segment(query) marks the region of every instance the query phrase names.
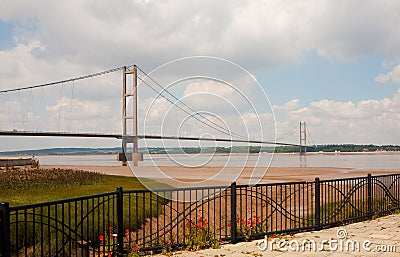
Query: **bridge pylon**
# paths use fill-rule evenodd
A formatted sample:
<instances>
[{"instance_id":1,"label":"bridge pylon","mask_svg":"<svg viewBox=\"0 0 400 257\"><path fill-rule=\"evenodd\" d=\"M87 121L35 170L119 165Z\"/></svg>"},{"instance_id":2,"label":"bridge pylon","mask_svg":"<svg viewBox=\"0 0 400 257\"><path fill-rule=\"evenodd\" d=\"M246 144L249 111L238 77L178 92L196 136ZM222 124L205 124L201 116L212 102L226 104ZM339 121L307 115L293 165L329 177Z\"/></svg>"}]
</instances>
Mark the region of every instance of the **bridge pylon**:
<instances>
[{"instance_id":1,"label":"bridge pylon","mask_svg":"<svg viewBox=\"0 0 400 257\"><path fill-rule=\"evenodd\" d=\"M121 161L123 166L127 166L127 161L133 161L135 167L138 165L138 161L143 161L143 154L138 152L138 133L137 106L138 102L137 97L137 67L138 66L134 65L131 71L124 66L123 73L122 102L122 153L118 153L118 160ZM132 76L132 91L130 92L127 91L127 82L128 76ZM132 119L132 134L128 134L128 121ZM129 100L132 99L132 114L128 116ZM133 152L129 152L128 144L133 143Z\"/></svg>"},{"instance_id":2,"label":"bridge pylon","mask_svg":"<svg viewBox=\"0 0 400 257\"><path fill-rule=\"evenodd\" d=\"M300 144L299 150L300 154L306 154L307 150L307 146L306 131L306 122L304 121L305 122L300 122L300 141L299 146Z\"/></svg>"}]
</instances>

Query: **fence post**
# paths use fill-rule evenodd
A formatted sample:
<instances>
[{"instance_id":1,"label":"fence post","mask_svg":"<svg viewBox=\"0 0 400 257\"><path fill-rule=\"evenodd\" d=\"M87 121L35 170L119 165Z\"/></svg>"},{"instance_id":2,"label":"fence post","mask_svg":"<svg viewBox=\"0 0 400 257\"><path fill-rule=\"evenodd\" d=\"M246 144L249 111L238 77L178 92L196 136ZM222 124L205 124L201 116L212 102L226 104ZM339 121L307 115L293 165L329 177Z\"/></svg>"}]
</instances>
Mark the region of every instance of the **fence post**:
<instances>
[{"instance_id":1,"label":"fence post","mask_svg":"<svg viewBox=\"0 0 400 257\"><path fill-rule=\"evenodd\" d=\"M321 225L320 208L320 180L317 176L315 179L315 225L317 230L319 230L321 229Z\"/></svg>"},{"instance_id":2,"label":"fence post","mask_svg":"<svg viewBox=\"0 0 400 257\"><path fill-rule=\"evenodd\" d=\"M367 203L368 215L368 219L372 219L373 214L372 207L372 178L371 174L368 174L367 177Z\"/></svg>"},{"instance_id":3,"label":"fence post","mask_svg":"<svg viewBox=\"0 0 400 257\"><path fill-rule=\"evenodd\" d=\"M237 224L236 220L237 218L236 211L237 197L236 186L236 182L233 182L231 185L230 189L231 191L231 234L232 240L231 238L231 243L235 244L237 241Z\"/></svg>"},{"instance_id":4,"label":"fence post","mask_svg":"<svg viewBox=\"0 0 400 257\"><path fill-rule=\"evenodd\" d=\"M117 236L118 250L118 256L123 256L123 240L124 234L123 215L123 188L121 187L117 187L117 232L118 238Z\"/></svg>"},{"instance_id":5,"label":"fence post","mask_svg":"<svg viewBox=\"0 0 400 257\"><path fill-rule=\"evenodd\" d=\"M1 203L0 204L0 257L10 257L11 253L10 252L10 220L9 203L5 202Z\"/></svg>"}]
</instances>

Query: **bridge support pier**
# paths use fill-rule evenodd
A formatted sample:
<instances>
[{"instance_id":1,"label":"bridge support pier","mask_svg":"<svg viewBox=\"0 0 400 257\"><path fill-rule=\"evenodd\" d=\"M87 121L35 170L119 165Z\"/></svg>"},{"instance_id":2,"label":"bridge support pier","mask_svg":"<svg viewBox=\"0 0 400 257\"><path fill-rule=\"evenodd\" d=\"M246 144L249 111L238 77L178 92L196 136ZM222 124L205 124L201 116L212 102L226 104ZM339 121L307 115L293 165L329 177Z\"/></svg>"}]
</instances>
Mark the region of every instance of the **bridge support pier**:
<instances>
[{"instance_id":1,"label":"bridge support pier","mask_svg":"<svg viewBox=\"0 0 400 257\"><path fill-rule=\"evenodd\" d=\"M137 104L137 67L138 66L134 65L132 70L129 70L124 66L123 75L122 102L122 153L119 153L118 160L121 161L123 166L127 166L127 161L133 161L134 166L137 166L139 161L143 161L143 154L138 152L138 137ZM127 93L127 77L132 74L132 91ZM128 100L132 98L132 114L128 116ZM132 133L130 136L127 132L128 119L133 121L128 124L132 124ZM128 143L133 143L133 152L129 152Z\"/></svg>"},{"instance_id":2,"label":"bridge support pier","mask_svg":"<svg viewBox=\"0 0 400 257\"><path fill-rule=\"evenodd\" d=\"M299 151L301 155L306 154L307 150L306 130L306 122L300 122L300 144Z\"/></svg>"}]
</instances>

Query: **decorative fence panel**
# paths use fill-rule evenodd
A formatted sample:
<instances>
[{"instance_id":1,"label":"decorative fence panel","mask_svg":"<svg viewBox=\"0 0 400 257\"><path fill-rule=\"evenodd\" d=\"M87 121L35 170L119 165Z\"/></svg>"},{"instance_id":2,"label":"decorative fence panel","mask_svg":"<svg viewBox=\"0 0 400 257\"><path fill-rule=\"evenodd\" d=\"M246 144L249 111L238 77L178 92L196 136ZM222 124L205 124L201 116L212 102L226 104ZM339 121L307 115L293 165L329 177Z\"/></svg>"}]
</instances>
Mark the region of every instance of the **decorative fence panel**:
<instances>
[{"instance_id":1,"label":"decorative fence panel","mask_svg":"<svg viewBox=\"0 0 400 257\"><path fill-rule=\"evenodd\" d=\"M0 203L0 257L19 256L97 256L109 252L117 253L121 256L135 248L143 252L168 248L184 247L190 245L191 233L193 228L206 229L211 238L234 243L240 241L278 233L292 233L298 231L308 231L389 214L400 208L400 174L380 176L372 176L321 181L317 178L311 182L276 183L251 186L232 183L230 187L208 187L148 190L138 190L124 191L119 187L115 192L24 206L11 207L6 203Z\"/></svg>"}]
</instances>

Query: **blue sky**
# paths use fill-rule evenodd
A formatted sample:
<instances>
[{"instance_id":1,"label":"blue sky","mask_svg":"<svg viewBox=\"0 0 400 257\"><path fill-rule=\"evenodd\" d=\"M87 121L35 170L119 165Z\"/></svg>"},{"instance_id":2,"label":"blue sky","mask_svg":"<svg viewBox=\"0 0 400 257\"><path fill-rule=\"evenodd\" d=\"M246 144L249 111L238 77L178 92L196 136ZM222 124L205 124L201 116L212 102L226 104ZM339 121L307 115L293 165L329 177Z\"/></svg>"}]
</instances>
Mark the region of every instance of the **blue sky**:
<instances>
[{"instance_id":1,"label":"blue sky","mask_svg":"<svg viewBox=\"0 0 400 257\"><path fill-rule=\"evenodd\" d=\"M369 99L379 99L393 95L396 91L397 87L391 83L383 85L374 81L377 74L387 72L382 66L384 58L378 55L373 55L354 60L329 60L318 55L315 51L305 52L302 61L298 63L279 67L271 69L265 69L254 72L260 82L271 97L271 101L276 104L282 104L297 97L305 104L322 99L332 99L340 101L357 101Z\"/></svg>"},{"instance_id":2,"label":"blue sky","mask_svg":"<svg viewBox=\"0 0 400 257\"><path fill-rule=\"evenodd\" d=\"M317 143L353 143L400 144L400 89L400 32L399 1L328 0L243 2L239 4L228 1L203 1L199 3L182 1L160 2L148 0L144 1L101 1L94 6L83 0L59 3L53 1L41 0L34 3L5 2L0 12L0 90L59 80L135 63L148 72L171 60L189 56L214 56L232 61L254 74L261 86L267 94L275 111L276 136L284 134L300 121L307 121ZM42 113L41 118L56 117L62 104L80 100L76 104L84 108L100 109L104 107L102 115L109 115L119 124L113 105L119 106L119 93L110 86L101 87L96 93L96 101L88 98L70 99L66 92L71 92L72 85L64 85L64 95L55 89L51 94L53 101L42 105L49 113ZM6 110L26 108L16 97L0 95L0 129L13 126L19 122ZM38 124L40 115L26 111L17 116L26 123L32 119ZM63 146L96 146L96 143L64 141ZM110 85L120 84L120 75L109 80L95 83ZM50 141L32 143L32 147L60 146ZM11 144L8 140L5 148L20 148L19 144ZM88 124L82 122L77 125L80 129L89 129ZM103 125L93 121L90 126L98 127ZM64 96L63 103L57 102L60 95ZM110 146L120 144L111 141ZM226 116L226 121L235 118ZM299 140L294 136L289 141ZM103 101L109 95L109 102ZM160 107L159 113L167 106ZM219 91L222 95L230 93Z\"/></svg>"},{"instance_id":3,"label":"blue sky","mask_svg":"<svg viewBox=\"0 0 400 257\"><path fill-rule=\"evenodd\" d=\"M3 50L8 49L13 46L14 46L13 35L13 25L11 24L5 23L0 21L0 49Z\"/></svg>"}]
</instances>

